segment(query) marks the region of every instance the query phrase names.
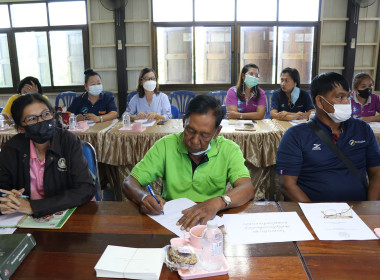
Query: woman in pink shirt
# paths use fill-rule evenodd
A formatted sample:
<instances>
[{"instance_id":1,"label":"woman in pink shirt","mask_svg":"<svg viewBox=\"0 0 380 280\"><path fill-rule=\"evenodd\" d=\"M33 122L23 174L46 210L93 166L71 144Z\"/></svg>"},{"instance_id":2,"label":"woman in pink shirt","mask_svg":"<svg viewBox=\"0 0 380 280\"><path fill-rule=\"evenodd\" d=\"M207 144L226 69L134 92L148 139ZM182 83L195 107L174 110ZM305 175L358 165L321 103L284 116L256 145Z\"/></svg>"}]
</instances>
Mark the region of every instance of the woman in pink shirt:
<instances>
[{"instance_id":1,"label":"woman in pink shirt","mask_svg":"<svg viewBox=\"0 0 380 280\"><path fill-rule=\"evenodd\" d=\"M259 67L254 64L246 64L242 69L239 78L237 86L230 88L227 93L225 104L227 108L227 119L233 119L260 120L264 118L266 111L266 100L265 91L258 87L259 77Z\"/></svg>"}]
</instances>

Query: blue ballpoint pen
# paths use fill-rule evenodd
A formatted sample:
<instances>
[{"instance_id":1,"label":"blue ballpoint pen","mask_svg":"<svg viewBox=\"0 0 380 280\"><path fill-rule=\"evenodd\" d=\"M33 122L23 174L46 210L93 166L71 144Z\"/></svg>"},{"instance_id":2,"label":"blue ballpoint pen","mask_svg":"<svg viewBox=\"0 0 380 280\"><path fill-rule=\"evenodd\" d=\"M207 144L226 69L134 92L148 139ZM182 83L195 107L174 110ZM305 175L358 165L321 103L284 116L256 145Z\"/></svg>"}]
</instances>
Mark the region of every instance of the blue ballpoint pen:
<instances>
[{"instance_id":1,"label":"blue ballpoint pen","mask_svg":"<svg viewBox=\"0 0 380 280\"><path fill-rule=\"evenodd\" d=\"M19 195L19 197L24 198L29 198L29 196L25 195ZM3 194L0 196L4 197L8 196L8 194Z\"/></svg>"},{"instance_id":2,"label":"blue ballpoint pen","mask_svg":"<svg viewBox=\"0 0 380 280\"><path fill-rule=\"evenodd\" d=\"M160 205L160 203L154 193L150 185L148 185L147 188L150 194L151 195L155 198L156 202ZM164 211L163 210L161 211L164 216Z\"/></svg>"}]
</instances>

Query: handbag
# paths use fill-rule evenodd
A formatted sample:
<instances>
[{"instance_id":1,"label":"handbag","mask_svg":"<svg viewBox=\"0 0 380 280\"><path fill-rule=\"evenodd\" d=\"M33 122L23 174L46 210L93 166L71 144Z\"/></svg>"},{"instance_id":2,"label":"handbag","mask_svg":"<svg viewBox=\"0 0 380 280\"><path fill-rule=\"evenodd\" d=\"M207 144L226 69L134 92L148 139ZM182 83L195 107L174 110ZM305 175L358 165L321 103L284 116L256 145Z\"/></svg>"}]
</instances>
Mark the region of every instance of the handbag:
<instances>
[{"instance_id":1,"label":"handbag","mask_svg":"<svg viewBox=\"0 0 380 280\"><path fill-rule=\"evenodd\" d=\"M333 153L345 164L347 168L353 172L360 180L366 192L367 192L369 187L366 179L363 178L360 174L358 170L349 158L333 143L332 139L328 137L315 121L311 120L307 122L308 125L323 142L326 146L328 146Z\"/></svg>"}]
</instances>

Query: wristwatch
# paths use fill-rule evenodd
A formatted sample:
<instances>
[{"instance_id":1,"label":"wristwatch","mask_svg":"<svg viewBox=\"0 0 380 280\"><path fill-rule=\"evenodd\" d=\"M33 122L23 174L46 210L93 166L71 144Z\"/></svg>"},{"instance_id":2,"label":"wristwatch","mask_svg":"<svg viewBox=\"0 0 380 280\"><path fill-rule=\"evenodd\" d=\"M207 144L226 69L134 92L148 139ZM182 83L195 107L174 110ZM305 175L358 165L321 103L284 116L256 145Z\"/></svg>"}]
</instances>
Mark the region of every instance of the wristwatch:
<instances>
[{"instance_id":1,"label":"wristwatch","mask_svg":"<svg viewBox=\"0 0 380 280\"><path fill-rule=\"evenodd\" d=\"M103 120L103 117L101 115L100 117L100 121L102 124Z\"/></svg>"},{"instance_id":2,"label":"wristwatch","mask_svg":"<svg viewBox=\"0 0 380 280\"><path fill-rule=\"evenodd\" d=\"M240 113L240 119L242 119L242 113Z\"/></svg>"},{"instance_id":3,"label":"wristwatch","mask_svg":"<svg viewBox=\"0 0 380 280\"><path fill-rule=\"evenodd\" d=\"M220 196L226 204L226 207L228 207L232 202L230 197L226 195L221 195L223 196Z\"/></svg>"}]
</instances>

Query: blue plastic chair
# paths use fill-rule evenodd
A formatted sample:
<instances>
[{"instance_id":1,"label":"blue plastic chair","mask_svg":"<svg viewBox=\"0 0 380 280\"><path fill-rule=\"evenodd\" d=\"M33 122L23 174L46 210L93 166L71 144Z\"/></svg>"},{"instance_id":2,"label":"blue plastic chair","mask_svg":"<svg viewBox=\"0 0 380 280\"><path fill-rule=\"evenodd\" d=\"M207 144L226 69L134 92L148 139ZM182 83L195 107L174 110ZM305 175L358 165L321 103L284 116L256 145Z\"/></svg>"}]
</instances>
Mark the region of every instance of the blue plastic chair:
<instances>
[{"instance_id":1,"label":"blue plastic chair","mask_svg":"<svg viewBox=\"0 0 380 280\"><path fill-rule=\"evenodd\" d=\"M263 118L268 119L272 118L271 117L270 115L271 107L271 101L272 95L274 91L275 90L265 90L266 100L267 104L265 117Z\"/></svg>"},{"instance_id":2,"label":"blue plastic chair","mask_svg":"<svg viewBox=\"0 0 380 280\"><path fill-rule=\"evenodd\" d=\"M134 92L130 92L127 96L127 101L126 108L127 108L129 103L133 97L134 96L139 93L137 92L139 91L132 91Z\"/></svg>"},{"instance_id":3,"label":"blue plastic chair","mask_svg":"<svg viewBox=\"0 0 380 280\"><path fill-rule=\"evenodd\" d=\"M94 148L90 143L84 141L80 141L82 142L83 154L87 161L91 175L92 176L94 180L94 184L96 189L95 198L98 202L102 200L102 194L99 175L97 159L96 154L96 152Z\"/></svg>"},{"instance_id":4,"label":"blue plastic chair","mask_svg":"<svg viewBox=\"0 0 380 280\"><path fill-rule=\"evenodd\" d=\"M226 119L226 114L227 110L226 109L226 105L223 105L221 106L224 113L224 119Z\"/></svg>"},{"instance_id":5,"label":"blue plastic chair","mask_svg":"<svg viewBox=\"0 0 380 280\"><path fill-rule=\"evenodd\" d=\"M171 105L171 109L172 119L178 119L179 117L179 111L177 107L173 105Z\"/></svg>"},{"instance_id":6,"label":"blue plastic chair","mask_svg":"<svg viewBox=\"0 0 380 280\"><path fill-rule=\"evenodd\" d=\"M211 91L207 94L214 97L218 99L221 103L222 106L225 102L225 100L227 93L227 91L221 90L217 91Z\"/></svg>"},{"instance_id":7,"label":"blue plastic chair","mask_svg":"<svg viewBox=\"0 0 380 280\"><path fill-rule=\"evenodd\" d=\"M69 91L65 91L67 92L62 92L58 94L55 100L55 108L58 108L59 106L60 101L62 101L64 107L68 108L76 97L77 97L77 93L75 92Z\"/></svg>"},{"instance_id":8,"label":"blue plastic chair","mask_svg":"<svg viewBox=\"0 0 380 280\"><path fill-rule=\"evenodd\" d=\"M195 93L191 91L179 90L178 91L174 91L170 93L169 99L170 103L178 108L179 112L179 116L182 116L186 111L190 101L195 97Z\"/></svg>"}]
</instances>

